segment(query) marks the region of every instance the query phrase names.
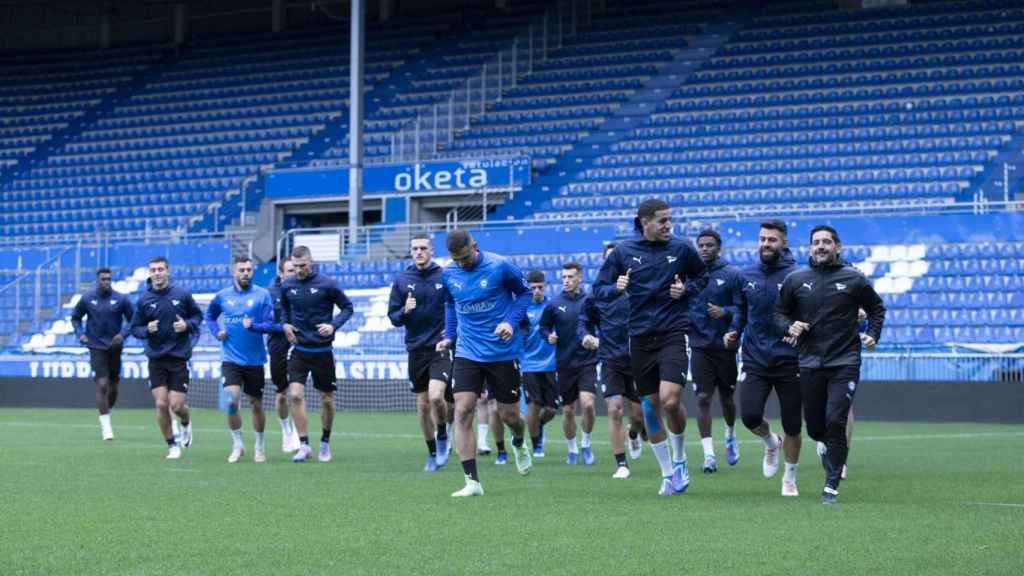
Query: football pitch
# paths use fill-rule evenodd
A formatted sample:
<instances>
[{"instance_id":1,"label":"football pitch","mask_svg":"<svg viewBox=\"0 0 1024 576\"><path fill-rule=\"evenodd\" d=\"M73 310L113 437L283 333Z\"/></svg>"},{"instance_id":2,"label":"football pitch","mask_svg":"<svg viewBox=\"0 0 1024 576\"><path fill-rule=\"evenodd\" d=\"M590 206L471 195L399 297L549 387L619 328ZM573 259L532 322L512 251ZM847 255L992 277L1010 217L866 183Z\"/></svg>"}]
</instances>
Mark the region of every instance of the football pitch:
<instances>
[{"instance_id":1,"label":"football pitch","mask_svg":"<svg viewBox=\"0 0 1024 576\"><path fill-rule=\"evenodd\" d=\"M647 445L629 480L611 480L613 468L603 417L595 429L597 466L567 466L559 421L548 424L547 454L526 478L518 476L513 465L495 466L491 456L479 460L484 497L455 500L448 495L463 484L457 456L437 474L422 473L426 451L412 414L338 413L333 438L334 462L292 464L280 450L279 426L273 417L268 424L268 463L253 464L251 426L245 415L246 457L240 464L226 463L230 442L222 413L194 411L195 443L179 461L168 461L150 410L114 411L115 442L102 443L94 410L1 409L0 424L0 574L280 575L293 574L662 574L766 575L771 574L972 574L1017 575L1024 573L1024 427L970 424L895 424L858 421L850 461L850 479L841 486L840 505L829 508L818 503L823 476L811 442L805 438L799 475L800 498L779 496L781 476L766 480L761 473L761 443L741 429L741 462L733 468L725 464L719 422L715 422L719 473L700 474L701 452L693 419L687 435L692 481L688 493L680 497L657 498L658 468ZM319 438L319 417L312 413L313 439Z\"/></svg>"}]
</instances>

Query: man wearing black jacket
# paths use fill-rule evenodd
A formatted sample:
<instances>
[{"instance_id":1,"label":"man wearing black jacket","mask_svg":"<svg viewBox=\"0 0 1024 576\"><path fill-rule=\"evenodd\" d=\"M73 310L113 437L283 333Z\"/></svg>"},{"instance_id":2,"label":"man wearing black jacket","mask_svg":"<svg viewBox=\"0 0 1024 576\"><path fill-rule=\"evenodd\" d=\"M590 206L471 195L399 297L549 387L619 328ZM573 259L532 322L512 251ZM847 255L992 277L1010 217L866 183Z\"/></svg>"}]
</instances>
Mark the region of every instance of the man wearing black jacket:
<instances>
[{"instance_id":1,"label":"man wearing black jacket","mask_svg":"<svg viewBox=\"0 0 1024 576\"><path fill-rule=\"evenodd\" d=\"M148 365L150 386L155 402L158 425L168 445L167 459L181 458L181 447L190 447L192 439L190 415L186 400L189 381L188 361L199 336L202 319L202 312L187 289L171 284L169 263L164 257L155 257L149 263L148 289L138 298L131 328L132 335L145 342L145 353L149 359ZM180 446L175 442L171 424L171 413L179 417L181 424Z\"/></svg>"},{"instance_id":2,"label":"man wearing black jacket","mask_svg":"<svg viewBox=\"0 0 1024 576\"><path fill-rule=\"evenodd\" d=\"M300 447L293 457L293 462L305 462L311 455L308 437L304 398L307 379L312 375L313 385L320 393L322 404L321 412L322 434L318 458L321 463L331 461L330 437L334 414L333 393L336 389L335 380L335 366L332 346L335 332L353 315L353 305L334 279L316 272L310 250L304 246L296 246L290 256L297 275L282 283L283 331L293 347L288 363L289 394L293 416L300 439ZM338 315L332 314L336 305L339 310Z\"/></svg>"},{"instance_id":3,"label":"man wearing black jacket","mask_svg":"<svg viewBox=\"0 0 1024 576\"><path fill-rule=\"evenodd\" d=\"M425 470L432 473L447 463L450 450L447 424L452 395L449 385L451 380L452 364L450 351L437 352L436 344L444 338L445 290L441 280L442 268L432 260L433 252L430 237L422 233L410 240L410 251L414 262L405 271L396 273L390 292L388 315L393 326L405 328L405 342L408 353L408 368L411 387L416 396L417 416L429 452Z\"/></svg>"},{"instance_id":4,"label":"man wearing black jacket","mask_svg":"<svg viewBox=\"0 0 1024 576\"><path fill-rule=\"evenodd\" d=\"M827 446L822 460L826 473L826 480L821 499L824 504L836 504L842 468L845 463L848 451L846 436L847 417L859 381L862 345L869 350L873 349L879 339L885 316L885 308L881 299L861 272L843 262L840 256L841 244L838 233L831 226L819 225L811 231L810 268L794 272L784 281L776 307L775 318L777 328L795 340L799 354L800 376L804 415L809 435ZM861 307L868 315L868 328L866 334L858 334L858 311Z\"/></svg>"},{"instance_id":5,"label":"man wearing black jacket","mask_svg":"<svg viewBox=\"0 0 1024 576\"><path fill-rule=\"evenodd\" d=\"M707 284L707 271L691 242L673 237L671 211L664 201L648 198L641 203L634 224L642 238L621 242L603 264L593 291L596 299L612 301L622 293L628 294L630 314L629 321L631 366L638 392L643 397L645 422L651 447L661 467L662 479L659 495L667 496L684 493L690 483L684 444L686 416L681 397L686 380L687 364L685 335L690 329L688 310L689 299L700 293ZM663 421L663 413L667 423L667 435ZM669 442L672 450L671 461L669 455Z\"/></svg>"},{"instance_id":6,"label":"man wearing black jacket","mask_svg":"<svg viewBox=\"0 0 1024 576\"><path fill-rule=\"evenodd\" d=\"M95 290L83 294L75 306L71 315L71 322L79 341L88 348L96 387L96 404L100 415L101 435L104 440L113 440L110 412L116 402L120 378L123 343L130 333L130 326L132 318L132 305L127 296L112 290L112 274L110 268L102 268L97 271L97 281ZM83 317L88 317L84 330L82 324Z\"/></svg>"}]
</instances>

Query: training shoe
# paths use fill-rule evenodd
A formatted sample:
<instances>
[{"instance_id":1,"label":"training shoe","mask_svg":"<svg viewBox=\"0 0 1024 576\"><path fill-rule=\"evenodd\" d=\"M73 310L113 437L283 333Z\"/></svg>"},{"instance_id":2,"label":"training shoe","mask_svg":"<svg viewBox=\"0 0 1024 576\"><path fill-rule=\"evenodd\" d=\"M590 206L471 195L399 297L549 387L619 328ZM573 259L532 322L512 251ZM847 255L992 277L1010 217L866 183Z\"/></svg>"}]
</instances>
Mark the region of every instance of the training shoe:
<instances>
[{"instance_id":1,"label":"training shoe","mask_svg":"<svg viewBox=\"0 0 1024 576\"><path fill-rule=\"evenodd\" d=\"M491 447L487 444L486 440L482 441L478 439L478 443L477 454L485 456L490 455L492 451Z\"/></svg>"},{"instance_id":2,"label":"training shoe","mask_svg":"<svg viewBox=\"0 0 1024 576\"><path fill-rule=\"evenodd\" d=\"M534 458L544 458L545 454L543 444L539 444L533 447L533 452L532 454Z\"/></svg>"},{"instance_id":3,"label":"training shoe","mask_svg":"<svg viewBox=\"0 0 1024 576\"><path fill-rule=\"evenodd\" d=\"M566 464L571 465L576 465L578 462L578 453L574 452L569 452L567 456Z\"/></svg>"},{"instance_id":4,"label":"training shoe","mask_svg":"<svg viewBox=\"0 0 1024 576\"><path fill-rule=\"evenodd\" d=\"M707 474L711 474L717 472L717 465L715 457L713 455L705 456L704 462L702 466L703 473Z\"/></svg>"},{"instance_id":5,"label":"training shoe","mask_svg":"<svg viewBox=\"0 0 1024 576\"><path fill-rule=\"evenodd\" d=\"M838 490L826 485L823 489L821 496L821 503L827 505L832 505L838 503Z\"/></svg>"},{"instance_id":6,"label":"training shoe","mask_svg":"<svg viewBox=\"0 0 1024 576\"><path fill-rule=\"evenodd\" d=\"M179 459L182 455L182 448L177 444L169 446L167 456L166 454L166 459L172 460L175 459Z\"/></svg>"},{"instance_id":7,"label":"training shoe","mask_svg":"<svg viewBox=\"0 0 1024 576\"><path fill-rule=\"evenodd\" d=\"M727 462L730 466L734 466L739 462L740 458L738 442L735 436L725 438L725 445L727 458Z\"/></svg>"},{"instance_id":8,"label":"training shoe","mask_svg":"<svg viewBox=\"0 0 1024 576\"><path fill-rule=\"evenodd\" d=\"M433 458L437 468L441 468L447 464L449 457L450 437L446 437L446 440L437 440L436 450L436 454Z\"/></svg>"},{"instance_id":9,"label":"training shoe","mask_svg":"<svg viewBox=\"0 0 1024 576\"><path fill-rule=\"evenodd\" d=\"M786 480L784 479L782 483L781 495L785 497L795 497L799 496L799 494L796 483L793 481Z\"/></svg>"},{"instance_id":10,"label":"training shoe","mask_svg":"<svg viewBox=\"0 0 1024 576\"><path fill-rule=\"evenodd\" d=\"M114 439L112 427L109 423L104 421L101 416L100 422L101 430L101 434L102 440L106 441L110 441Z\"/></svg>"},{"instance_id":11,"label":"training shoe","mask_svg":"<svg viewBox=\"0 0 1024 576\"><path fill-rule=\"evenodd\" d=\"M673 463L673 472L671 477L672 489L678 494L683 494L687 489L690 481L690 477L688 471L688 465L687 461Z\"/></svg>"},{"instance_id":12,"label":"training shoe","mask_svg":"<svg viewBox=\"0 0 1024 576\"><path fill-rule=\"evenodd\" d=\"M592 466L595 462L595 458L592 451L590 447L582 447L581 450L582 461L585 466Z\"/></svg>"},{"instance_id":13,"label":"training shoe","mask_svg":"<svg viewBox=\"0 0 1024 576\"><path fill-rule=\"evenodd\" d=\"M816 444L816 452L819 457L824 457L827 453L827 447L825 443L818 441Z\"/></svg>"},{"instance_id":14,"label":"training shoe","mask_svg":"<svg viewBox=\"0 0 1024 576\"><path fill-rule=\"evenodd\" d=\"M779 467L779 452L781 449L782 440L778 433L772 433L775 439L778 447L774 449L765 447L763 463L763 477L770 478L776 474Z\"/></svg>"},{"instance_id":15,"label":"training shoe","mask_svg":"<svg viewBox=\"0 0 1024 576\"><path fill-rule=\"evenodd\" d=\"M674 490L671 477L667 477L663 479L660 489L658 493L659 496L673 496L679 493Z\"/></svg>"},{"instance_id":16,"label":"training shoe","mask_svg":"<svg viewBox=\"0 0 1024 576\"><path fill-rule=\"evenodd\" d=\"M297 451L301 445L297 431L293 431L292 433L282 435L282 452L289 453Z\"/></svg>"},{"instance_id":17,"label":"training shoe","mask_svg":"<svg viewBox=\"0 0 1024 576\"><path fill-rule=\"evenodd\" d=\"M237 463L241 459L244 454L244 447L240 446L235 446L232 450L228 458L228 463Z\"/></svg>"},{"instance_id":18,"label":"training shoe","mask_svg":"<svg viewBox=\"0 0 1024 576\"><path fill-rule=\"evenodd\" d=\"M628 479L630 476L630 469L626 466L618 466L616 470L611 477L614 479Z\"/></svg>"},{"instance_id":19,"label":"training shoe","mask_svg":"<svg viewBox=\"0 0 1024 576\"><path fill-rule=\"evenodd\" d=\"M529 474L532 464L532 460L530 451L525 446L517 448L517 447L513 445L512 450L517 470L520 475L525 475Z\"/></svg>"},{"instance_id":20,"label":"training shoe","mask_svg":"<svg viewBox=\"0 0 1024 576\"><path fill-rule=\"evenodd\" d=\"M191 422L187 425L181 427L180 441L180 445L185 448L189 448L191 446L193 438L192 431L192 426Z\"/></svg>"},{"instance_id":21,"label":"training shoe","mask_svg":"<svg viewBox=\"0 0 1024 576\"><path fill-rule=\"evenodd\" d=\"M499 452L497 456L495 461L495 465L505 465L508 461L508 457L507 452Z\"/></svg>"},{"instance_id":22,"label":"training shoe","mask_svg":"<svg viewBox=\"0 0 1024 576\"><path fill-rule=\"evenodd\" d=\"M321 442L319 450L318 457L319 462L325 463L330 462L332 458L330 446L329 442Z\"/></svg>"},{"instance_id":23,"label":"training shoe","mask_svg":"<svg viewBox=\"0 0 1024 576\"><path fill-rule=\"evenodd\" d=\"M295 453L292 458L292 462L297 463L305 462L311 455L311 449L308 444L300 444L299 449Z\"/></svg>"},{"instance_id":24,"label":"training shoe","mask_svg":"<svg viewBox=\"0 0 1024 576\"><path fill-rule=\"evenodd\" d=\"M844 464L841 470L841 479L846 481L847 477L847 465Z\"/></svg>"},{"instance_id":25,"label":"training shoe","mask_svg":"<svg viewBox=\"0 0 1024 576\"><path fill-rule=\"evenodd\" d=\"M256 447L254 453L254 463L262 463L266 462L266 455L265 450L260 447Z\"/></svg>"},{"instance_id":26,"label":"training shoe","mask_svg":"<svg viewBox=\"0 0 1024 576\"><path fill-rule=\"evenodd\" d=\"M482 486L479 481L468 479L467 478L465 486L461 489L451 494L451 496L456 498L476 496L482 496L484 493Z\"/></svg>"},{"instance_id":27,"label":"training shoe","mask_svg":"<svg viewBox=\"0 0 1024 576\"><path fill-rule=\"evenodd\" d=\"M429 454L424 468L424 472L432 473L438 470L439 466L437 464L434 456L429 456Z\"/></svg>"},{"instance_id":28,"label":"training shoe","mask_svg":"<svg viewBox=\"0 0 1024 576\"><path fill-rule=\"evenodd\" d=\"M628 438L628 452L630 459L636 460L640 458L642 453L642 442L639 436L636 438Z\"/></svg>"}]
</instances>

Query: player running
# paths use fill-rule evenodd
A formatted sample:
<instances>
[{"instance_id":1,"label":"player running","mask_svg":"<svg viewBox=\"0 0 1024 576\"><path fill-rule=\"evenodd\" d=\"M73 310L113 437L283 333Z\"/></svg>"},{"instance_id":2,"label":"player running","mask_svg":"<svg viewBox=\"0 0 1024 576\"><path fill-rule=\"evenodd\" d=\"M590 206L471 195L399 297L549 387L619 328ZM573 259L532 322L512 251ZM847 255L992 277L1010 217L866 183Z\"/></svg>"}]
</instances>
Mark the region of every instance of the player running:
<instances>
[{"instance_id":1,"label":"player running","mask_svg":"<svg viewBox=\"0 0 1024 576\"><path fill-rule=\"evenodd\" d=\"M556 375L555 347L541 334L539 323L546 307L550 301L545 294L546 279L544 272L537 270L528 273L526 279L531 292L531 300L520 326L524 336L524 343L521 363L524 393L527 404L527 421L533 449L533 458L544 458L544 425L555 416L558 406L558 393Z\"/></svg>"}]
</instances>

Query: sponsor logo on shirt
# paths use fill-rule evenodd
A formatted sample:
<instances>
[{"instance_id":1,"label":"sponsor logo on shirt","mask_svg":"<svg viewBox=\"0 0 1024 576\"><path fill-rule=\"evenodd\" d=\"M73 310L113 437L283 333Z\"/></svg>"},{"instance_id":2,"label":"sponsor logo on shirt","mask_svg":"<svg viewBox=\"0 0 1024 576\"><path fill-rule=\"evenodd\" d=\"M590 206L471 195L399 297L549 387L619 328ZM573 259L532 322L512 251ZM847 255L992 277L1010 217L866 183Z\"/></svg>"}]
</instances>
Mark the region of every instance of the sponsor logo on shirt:
<instances>
[{"instance_id":1,"label":"sponsor logo on shirt","mask_svg":"<svg viewBox=\"0 0 1024 576\"><path fill-rule=\"evenodd\" d=\"M172 305L176 307L180 304L180 301L178 300L172 300Z\"/></svg>"},{"instance_id":2,"label":"sponsor logo on shirt","mask_svg":"<svg viewBox=\"0 0 1024 576\"><path fill-rule=\"evenodd\" d=\"M491 301L479 301L475 302L471 302L458 305L458 313L468 314L487 312L495 308L497 302Z\"/></svg>"},{"instance_id":3,"label":"sponsor logo on shirt","mask_svg":"<svg viewBox=\"0 0 1024 576\"><path fill-rule=\"evenodd\" d=\"M482 279L480 282L480 284L481 288L485 288L488 286L488 282L487 279Z\"/></svg>"},{"instance_id":4,"label":"sponsor logo on shirt","mask_svg":"<svg viewBox=\"0 0 1024 576\"><path fill-rule=\"evenodd\" d=\"M835 285L837 291L843 291L847 288L846 284L836 282Z\"/></svg>"},{"instance_id":5,"label":"sponsor logo on shirt","mask_svg":"<svg viewBox=\"0 0 1024 576\"><path fill-rule=\"evenodd\" d=\"M558 310L564 313L565 312L567 311L567 307L565 306L558 306Z\"/></svg>"},{"instance_id":6,"label":"sponsor logo on shirt","mask_svg":"<svg viewBox=\"0 0 1024 576\"><path fill-rule=\"evenodd\" d=\"M632 259L634 261L638 264L642 264L642 258L633 256Z\"/></svg>"},{"instance_id":7,"label":"sponsor logo on shirt","mask_svg":"<svg viewBox=\"0 0 1024 576\"><path fill-rule=\"evenodd\" d=\"M112 306L116 305L116 300L110 300L110 305Z\"/></svg>"},{"instance_id":8,"label":"sponsor logo on shirt","mask_svg":"<svg viewBox=\"0 0 1024 576\"><path fill-rule=\"evenodd\" d=\"M671 256L666 256L667 261L669 264L673 263L677 261L677 257Z\"/></svg>"},{"instance_id":9,"label":"sponsor logo on shirt","mask_svg":"<svg viewBox=\"0 0 1024 576\"><path fill-rule=\"evenodd\" d=\"M716 279L716 284L719 286L721 286L725 284L725 281L722 279Z\"/></svg>"},{"instance_id":10,"label":"sponsor logo on shirt","mask_svg":"<svg viewBox=\"0 0 1024 576\"><path fill-rule=\"evenodd\" d=\"M812 291L813 289L813 282L803 282L802 287L807 289L808 291Z\"/></svg>"},{"instance_id":11,"label":"sponsor logo on shirt","mask_svg":"<svg viewBox=\"0 0 1024 576\"><path fill-rule=\"evenodd\" d=\"M92 300L90 301L93 306L98 306L98 301L96 300Z\"/></svg>"},{"instance_id":12,"label":"sponsor logo on shirt","mask_svg":"<svg viewBox=\"0 0 1024 576\"><path fill-rule=\"evenodd\" d=\"M314 288L310 288L310 294L316 294L320 291L317 288L313 287Z\"/></svg>"},{"instance_id":13,"label":"sponsor logo on shirt","mask_svg":"<svg viewBox=\"0 0 1024 576\"><path fill-rule=\"evenodd\" d=\"M781 290L783 284L781 283L777 283L777 290Z\"/></svg>"},{"instance_id":14,"label":"sponsor logo on shirt","mask_svg":"<svg viewBox=\"0 0 1024 576\"><path fill-rule=\"evenodd\" d=\"M753 290L756 290L757 286L757 283L752 281L748 281L747 283L747 287Z\"/></svg>"},{"instance_id":15,"label":"sponsor logo on shirt","mask_svg":"<svg viewBox=\"0 0 1024 576\"><path fill-rule=\"evenodd\" d=\"M410 292L414 292L415 290L415 284L407 284L407 287Z\"/></svg>"},{"instance_id":16,"label":"sponsor logo on shirt","mask_svg":"<svg viewBox=\"0 0 1024 576\"><path fill-rule=\"evenodd\" d=\"M252 307L254 304L254 300L250 298L250 299L247 300L246 303L248 307Z\"/></svg>"},{"instance_id":17,"label":"sponsor logo on shirt","mask_svg":"<svg viewBox=\"0 0 1024 576\"><path fill-rule=\"evenodd\" d=\"M441 283L437 283L433 286L435 286L435 290L441 290L443 285Z\"/></svg>"}]
</instances>

